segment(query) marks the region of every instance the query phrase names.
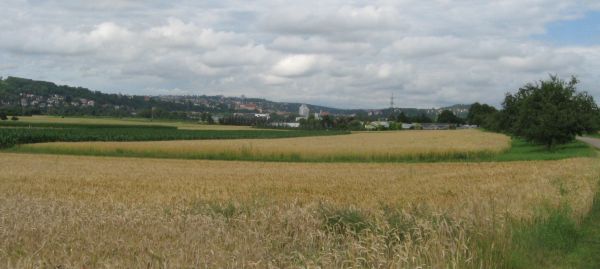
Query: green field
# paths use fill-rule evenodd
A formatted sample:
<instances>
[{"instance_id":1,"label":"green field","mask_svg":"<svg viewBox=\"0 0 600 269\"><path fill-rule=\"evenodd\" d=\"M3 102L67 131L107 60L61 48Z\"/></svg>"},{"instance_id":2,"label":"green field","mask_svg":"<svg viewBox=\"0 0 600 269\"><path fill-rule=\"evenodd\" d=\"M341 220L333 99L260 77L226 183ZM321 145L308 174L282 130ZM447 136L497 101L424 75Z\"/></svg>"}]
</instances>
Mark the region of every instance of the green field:
<instances>
[{"instance_id":1,"label":"green field","mask_svg":"<svg viewBox=\"0 0 600 269\"><path fill-rule=\"evenodd\" d=\"M0 123L0 148L9 148L16 145L47 142L108 141L149 141L182 140L223 139L256 139L261 138L266 139L310 136L333 135L345 134L349 132L333 131L303 131L297 130L291 131L269 130L188 130L166 125L135 125L113 124L69 123L43 122L32 123L6 121Z\"/></svg>"},{"instance_id":2,"label":"green field","mask_svg":"<svg viewBox=\"0 0 600 269\"><path fill-rule=\"evenodd\" d=\"M142 118L122 118L100 117L70 117L48 116L34 115L36 116L20 116L18 122L31 123L40 123L49 124L53 123L62 124L74 124L97 125L132 125L141 126L145 125L160 126L167 126L176 127L180 129L220 130L257 130L248 126L216 125L201 124L196 122L190 121L157 120L153 120Z\"/></svg>"}]
</instances>

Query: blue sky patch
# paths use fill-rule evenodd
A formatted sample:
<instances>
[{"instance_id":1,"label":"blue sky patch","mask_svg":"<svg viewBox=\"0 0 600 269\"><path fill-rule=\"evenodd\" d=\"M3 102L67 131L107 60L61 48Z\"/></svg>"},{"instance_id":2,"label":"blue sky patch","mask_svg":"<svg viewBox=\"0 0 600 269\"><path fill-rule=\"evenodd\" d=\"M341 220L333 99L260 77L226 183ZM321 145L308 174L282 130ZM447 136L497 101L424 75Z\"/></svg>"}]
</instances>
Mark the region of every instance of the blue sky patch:
<instances>
[{"instance_id":1,"label":"blue sky patch","mask_svg":"<svg viewBox=\"0 0 600 269\"><path fill-rule=\"evenodd\" d=\"M591 12L580 18L573 20L555 22L548 25L546 34L537 37L537 38L555 45L581 45L585 46L594 45L600 45L600 12Z\"/></svg>"}]
</instances>

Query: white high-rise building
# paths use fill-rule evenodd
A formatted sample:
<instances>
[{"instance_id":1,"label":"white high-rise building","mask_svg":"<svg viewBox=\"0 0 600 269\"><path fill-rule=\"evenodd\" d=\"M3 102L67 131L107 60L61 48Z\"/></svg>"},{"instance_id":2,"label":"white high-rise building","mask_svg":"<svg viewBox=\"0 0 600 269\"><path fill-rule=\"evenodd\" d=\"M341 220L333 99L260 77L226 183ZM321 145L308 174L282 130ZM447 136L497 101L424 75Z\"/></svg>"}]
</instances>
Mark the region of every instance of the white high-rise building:
<instances>
[{"instance_id":1,"label":"white high-rise building","mask_svg":"<svg viewBox=\"0 0 600 269\"><path fill-rule=\"evenodd\" d=\"M299 115L302 117L308 118L310 111L308 107L304 104L302 104L299 109Z\"/></svg>"}]
</instances>

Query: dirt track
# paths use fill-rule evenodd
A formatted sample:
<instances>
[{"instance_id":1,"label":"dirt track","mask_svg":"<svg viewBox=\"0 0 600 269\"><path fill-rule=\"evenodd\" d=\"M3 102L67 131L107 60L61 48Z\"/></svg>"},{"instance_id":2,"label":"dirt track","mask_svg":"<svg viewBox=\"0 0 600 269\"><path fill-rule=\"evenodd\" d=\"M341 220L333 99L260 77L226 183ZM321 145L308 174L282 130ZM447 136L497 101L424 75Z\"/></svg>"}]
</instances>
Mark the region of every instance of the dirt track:
<instances>
[{"instance_id":1,"label":"dirt track","mask_svg":"<svg viewBox=\"0 0 600 269\"><path fill-rule=\"evenodd\" d=\"M600 139L596 138L586 137L577 137L577 140L581 141L593 146L594 147L598 149L600 149Z\"/></svg>"}]
</instances>

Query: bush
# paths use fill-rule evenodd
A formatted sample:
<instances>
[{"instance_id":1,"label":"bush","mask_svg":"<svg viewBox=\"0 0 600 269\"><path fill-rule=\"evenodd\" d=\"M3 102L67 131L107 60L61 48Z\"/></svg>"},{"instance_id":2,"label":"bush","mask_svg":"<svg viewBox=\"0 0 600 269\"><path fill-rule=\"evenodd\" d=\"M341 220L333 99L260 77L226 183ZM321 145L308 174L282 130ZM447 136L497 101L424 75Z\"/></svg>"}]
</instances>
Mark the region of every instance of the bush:
<instances>
[{"instance_id":1,"label":"bush","mask_svg":"<svg viewBox=\"0 0 600 269\"><path fill-rule=\"evenodd\" d=\"M12 116L11 119L12 121L16 121L20 119L19 118L15 116Z\"/></svg>"}]
</instances>

